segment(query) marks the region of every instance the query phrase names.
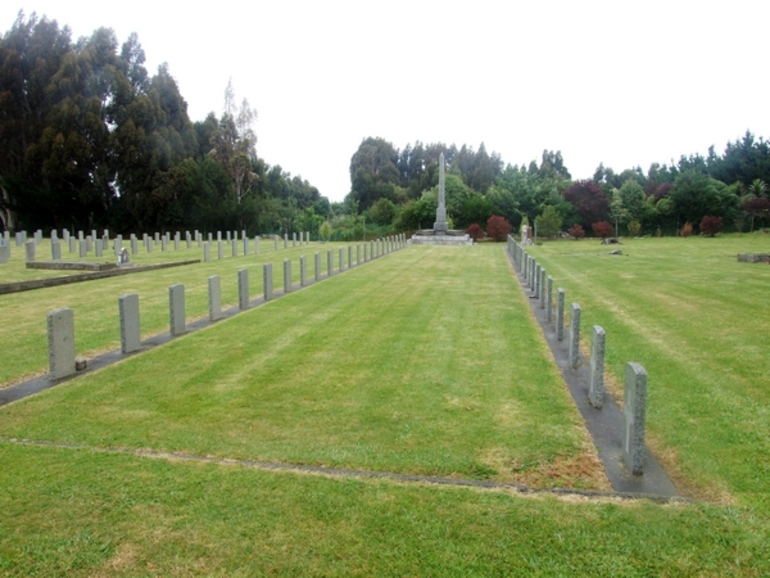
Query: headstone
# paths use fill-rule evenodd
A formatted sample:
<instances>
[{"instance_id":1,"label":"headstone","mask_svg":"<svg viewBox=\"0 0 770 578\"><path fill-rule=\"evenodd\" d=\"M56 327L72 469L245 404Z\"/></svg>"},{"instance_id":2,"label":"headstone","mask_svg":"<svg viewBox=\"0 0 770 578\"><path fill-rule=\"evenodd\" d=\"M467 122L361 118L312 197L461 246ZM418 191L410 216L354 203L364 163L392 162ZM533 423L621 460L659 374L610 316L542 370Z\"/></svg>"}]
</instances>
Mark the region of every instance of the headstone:
<instances>
[{"instance_id":1,"label":"headstone","mask_svg":"<svg viewBox=\"0 0 770 578\"><path fill-rule=\"evenodd\" d=\"M547 323L551 322L553 317L552 313L553 299L553 294L552 296L553 288L553 277L549 275L546 283L547 287L546 306L546 319Z\"/></svg>"},{"instance_id":2,"label":"headstone","mask_svg":"<svg viewBox=\"0 0 770 578\"><path fill-rule=\"evenodd\" d=\"M279 247L278 243L279 243L277 234L275 237L274 235L274 250L277 251L278 251Z\"/></svg>"},{"instance_id":3,"label":"headstone","mask_svg":"<svg viewBox=\"0 0 770 578\"><path fill-rule=\"evenodd\" d=\"M50 232L50 238L52 243L59 240L58 235L58 233L56 229L52 229Z\"/></svg>"},{"instance_id":4,"label":"headstone","mask_svg":"<svg viewBox=\"0 0 770 578\"><path fill-rule=\"evenodd\" d=\"M34 262L36 255L36 245L34 240L31 240L26 243L25 247L26 255L26 262Z\"/></svg>"},{"instance_id":5,"label":"headstone","mask_svg":"<svg viewBox=\"0 0 770 578\"><path fill-rule=\"evenodd\" d=\"M284 249L287 249L288 247L288 234L285 233L284 236Z\"/></svg>"},{"instance_id":6,"label":"headstone","mask_svg":"<svg viewBox=\"0 0 770 578\"><path fill-rule=\"evenodd\" d=\"M333 274L333 251L328 249L327 254L327 277L331 277Z\"/></svg>"},{"instance_id":7,"label":"headstone","mask_svg":"<svg viewBox=\"0 0 770 578\"><path fill-rule=\"evenodd\" d=\"M246 268L238 270L238 282L239 304L239 309L244 310L248 309L249 303L248 271ZM237 242L233 241L233 245L235 246Z\"/></svg>"},{"instance_id":8,"label":"headstone","mask_svg":"<svg viewBox=\"0 0 770 578\"><path fill-rule=\"evenodd\" d=\"M76 239L74 236L70 236L69 239L69 252L73 254L76 250Z\"/></svg>"},{"instance_id":9,"label":"headstone","mask_svg":"<svg viewBox=\"0 0 770 578\"><path fill-rule=\"evenodd\" d=\"M557 311L556 332L558 341L562 341L564 337L564 324L565 302L565 292L563 288L557 288Z\"/></svg>"},{"instance_id":10,"label":"headstone","mask_svg":"<svg viewBox=\"0 0 770 578\"><path fill-rule=\"evenodd\" d=\"M339 248L339 270L340 272L344 271L344 252L343 248Z\"/></svg>"},{"instance_id":11,"label":"headstone","mask_svg":"<svg viewBox=\"0 0 770 578\"><path fill-rule=\"evenodd\" d=\"M87 252L91 252L93 249L93 244L92 237L89 235L85 237L86 249Z\"/></svg>"},{"instance_id":12,"label":"headstone","mask_svg":"<svg viewBox=\"0 0 770 578\"><path fill-rule=\"evenodd\" d=\"M569 352L570 366L574 369L578 368L579 360L579 349L580 327L580 320L581 310L580 305L576 303L571 303L570 328L570 337Z\"/></svg>"},{"instance_id":13,"label":"headstone","mask_svg":"<svg viewBox=\"0 0 770 578\"><path fill-rule=\"evenodd\" d=\"M647 388L647 373L641 365L633 362L626 363L625 377L624 400L625 431L623 448L627 467L635 475L641 475L643 471L645 458L645 432Z\"/></svg>"},{"instance_id":14,"label":"headstone","mask_svg":"<svg viewBox=\"0 0 770 578\"><path fill-rule=\"evenodd\" d=\"M169 287L169 312L170 332L172 336L178 336L184 334L186 329L185 314L185 297L183 284L175 284Z\"/></svg>"},{"instance_id":15,"label":"headstone","mask_svg":"<svg viewBox=\"0 0 770 578\"><path fill-rule=\"evenodd\" d=\"M347 267L352 269L353 265L353 257L352 259L353 253L353 249L352 245L348 245L348 254Z\"/></svg>"},{"instance_id":16,"label":"headstone","mask_svg":"<svg viewBox=\"0 0 770 578\"><path fill-rule=\"evenodd\" d=\"M228 229L228 231L226 231L226 240L229 244L231 241L231 233Z\"/></svg>"},{"instance_id":17,"label":"headstone","mask_svg":"<svg viewBox=\"0 0 770 578\"><path fill-rule=\"evenodd\" d=\"M589 402L595 407L600 409L603 405L604 395L604 367L605 345L605 330L600 326L594 325L592 329L589 392Z\"/></svg>"},{"instance_id":18,"label":"headstone","mask_svg":"<svg viewBox=\"0 0 770 578\"><path fill-rule=\"evenodd\" d=\"M441 152L439 158L439 187L438 206L436 212L436 220L433 227L435 235L445 235L448 230L448 225L446 216L445 195L445 161L443 152Z\"/></svg>"},{"instance_id":19,"label":"headstone","mask_svg":"<svg viewBox=\"0 0 770 578\"><path fill-rule=\"evenodd\" d=\"M79 230L78 233L78 241L80 241L84 240L84 232L81 230Z\"/></svg>"},{"instance_id":20,"label":"headstone","mask_svg":"<svg viewBox=\"0 0 770 578\"><path fill-rule=\"evenodd\" d=\"M357 243L356 248L356 266L357 266L361 264L361 245Z\"/></svg>"},{"instance_id":21,"label":"headstone","mask_svg":"<svg viewBox=\"0 0 770 578\"><path fill-rule=\"evenodd\" d=\"M17 247L21 246L23 243L23 238L21 232L16 232L15 235L15 242Z\"/></svg>"},{"instance_id":22,"label":"headstone","mask_svg":"<svg viewBox=\"0 0 770 578\"><path fill-rule=\"evenodd\" d=\"M131 252L134 255L138 254L138 241L135 235L133 233L130 240Z\"/></svg>"},{"instance_id":23,"label":"headstone","mask_svg":"<svg viewBox=\"0 0 770 578\"><path fill-rule=\"evenodd\" d=\"M368 257L368 253L367 249L368 247L366 243L364 243L363 246L363 253L364 263L365 263L369 260Z\"/></svg>"},{"instance_id":24,"label":"headstone","mask_svg":"<svg viewBox=\"0 0 770 578\"><path fill-rule=\"evenodd\" d=\"M174 236L174 250L177 251L179 250L180 239L180 235L179 232L176 232Z\"/></svg>"},{"instance_id":25,"label":"headstone","mask_svg":"<svg viewBox=\"0 0 770 578\"><path fill-rule=\"evenodd\" d=\"M292 247L296 247L297 236L295 231L293 234L292 232Z\"/></svg>"},{"instance_id":26,"label":"headstone","mask_svg":"<svg viewBox=\"0 0 770 578\"><path fill-rule=\"evenodd\" d=\"M63 242L68 243L69 243L70 235L68 229L63 229L62 234L62 238Z\"/></svg>"},{"instance_id":27,"label":"headstone","mask_svg":"<svg viewBox=\"0 0 770 578\"><path fill-rule=\"evenodd\" d=\"M74 311L69 308L62 308L51 311L47 314L47 328L49 359L49 379L56 380L75 374Z\"/></svg>"},{"instance_id":28,"label":"headstone","mask_svg":"<svg viewBox=\"0 0 770 578\"><path fill-rule=\"evenodd\" d=\"M118 265L124 265L130 263L130 259L129 254L126 248L121 248L118 257Z\"/></svg>"},{"instance_id":29,"label":"headstone","mask_svg":"<svg viewBox=\"0 0 770 578\"><path fill-rule=\"evenodd\" d=\"M291 266L291 259L284 259L284 269L283 267L284 274L284 293L287 294L291 291L292 287Z\"/></svg>"},{"instance_id":30,"label":"headstone","mask_svg":"<svg viewBox=\"0 0 770 578\"><path fill-rule=\"evenodd\" d=\"M204 255L203 259L205 263L206 262L210 261L210 248L211 242L206 242L203 247L204 249Z\"/></svg>"},{"instance_id":31,"label":"headstone","mask_svg":"<svg viewBox=\"0 0 770 578\"><path fill-rule=\"evenodd\" d=\"M96 239L95 244L95 256L98 257L102 257L103 255L102 243L103 243L102 239Z\"/></svg>"},{"instance_id":32,"label":"headstone","mask_svg":"<svg viewBox=\"0 0 770 578\"><path fill-rule=\"evenodd\" d=\"M188 230L189 231L185 231L185 236L186 248L190 250L192 242L192 237L190 231Z\"/></svg>"},{"instance_id":33,"label":"headstone","mask_svg":"<svg viewBox=\"0 0 770 578\"><path fill-rule=\"evenodd\" d=\"M242 240L243 244L243 252L244 256L248 256L249 254L249 250L250 246L248 237L243 236Z\"/></svg>"},{"instance_id":34,"label":"headstone","mask_svg":"<svg viewBox=\"0 0 770 578\"><path fill-rule=\"evenodd\" d=\"M218 275L208 276L208 292L209 314L209 318L211 322L216 321L221 318L221 281Z\"/></svg>"},{"instance_id":35,"label":"headstone","mask_svg":"<svg viewBox=\"0 0 770 578\"><path fill-rule=\"evenodd\" d=\"M255 253L257 256L260 252L260 240L258 235L257 234L254 238Z\"/></svg>"},{"instance_id":36,"label":"headstone","mask_svg":"<svg viewBox=\"0 0 770 578\"><path fill-rule=\"evenodd\" d=\"M164 234L161 238L161 249L164 253L167 250L168 238L167 234Z\"/></svg>"},{"instance_id":37,"label":"headstone","mask_svg":"<svg viewBox=\"0 0 770 578\"><path fill-rule=\"evenodd\" d=\"M121 349L122 353L126 354L137 351L141 348L139 312L139 301L138 294L127 294L119 297L120 336L121 338Z\"/></svg>"},{"instance_id":38,"label":"headstone","mask_svg":"<svg viewBox=\"0 0 770 578\"><path fill-rule=\"evenodd\" d=\"M238 245L237 240L233 239L231 243L231 249L232 257L237 257L238 253Z\"/></svg>"},{"instance_id":39,"label":"headstone","mask_svg":"<svg viewBox=\"0 0 770 578\"><path fill-rule=\"evenodd\" d=\"M273 287L272 264L268 263L263 265L263 288L264 300L267 301L273 298Z\"/></svg>"},{"instance_id":40,"label":"headstone","mask_svg":"<svg viewBox=\"0 0 770 578\"><path fill-rule=\"evenodd\" d=\"M319 281L320 279L321 260L319 252L315 252L315 259L314 263L315 269L314 271L315 281Z\"/></svg>"},{"instance_id":41,"label":"headstone","mask_svg":"<svg viewBox=\"0 0 770 578\"><path fill-rule=\"evenodd\" d=\"M223 242L222 240L218 240L218 258L219 260L223 259Z\"/></svg>"},{"instance_id":42,"label":"headstone","mask_svg":"<svg viewBox=\"0 0 770 578\"><path fill-rule=\"evenodd\" d=\"M213 240L213 236L211 232L209 232L208 235L208 242L212 242Z\"/></svg>"},{"instance_id":43,"label":"headstone","mask_svg":"<svg viewBox=\"0 0 770 578\"><path fill-rule=\"evenodd\" d=\"M540 276L538 284L539 291L539 295L540 309L545 309L546 305L546 276L547 278L546 270L541 267L540 270Z\"/></svg>"},{"instance_id":44,"label":"headstone","mask_svg":"<svg viewBox=\"0 0 770 578\"><path fill-rule=\"evenodd\" d=\"M301 287L305 287L307 284L307 265L305 256L300 256L300 283Z\"/></svg>"}]
</instances>

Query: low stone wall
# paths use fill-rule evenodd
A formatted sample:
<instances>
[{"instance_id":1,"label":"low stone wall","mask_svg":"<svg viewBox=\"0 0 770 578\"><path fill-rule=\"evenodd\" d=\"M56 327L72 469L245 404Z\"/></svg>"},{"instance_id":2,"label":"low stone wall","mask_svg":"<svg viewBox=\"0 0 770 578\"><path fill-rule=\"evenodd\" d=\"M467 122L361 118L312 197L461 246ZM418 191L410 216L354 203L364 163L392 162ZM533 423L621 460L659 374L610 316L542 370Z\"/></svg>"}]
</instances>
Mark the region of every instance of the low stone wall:
<instances>
[{"instance_id":1,"label":"low stone wall","mask_svg":"<svg viewBox=\"0 0 770 578\"><path fill-rule=\"evenodd\" d=\"M57 277L27 281L7 283L0 285L0 295L32 290L105 278L115 276L123 275L192 264L201 262L199 259L190 260L167 263L137 267L125 268L118 268L106 271L101 271L72 275L64 277Z\"/></svg>"},{"instance_id":2,"label":"low stone wall","mask_svg":"<svg viewBox=\"0 0 770 578\"><path fill-rule=\"evenodd\" d=\"M410 238L410 243L414 245L472 245L473 241L468 234L462 236L446 235L415 235Z\"/></svg>"},{"instance_id":3,"label":"low stone wall","mask_svg":"<svg viewBox=\"0 0 770 578\"><path fill-rule=\"evenodd\" d=\"M118 264L111 262L98 263L80 262L43 261L39 262L26 262L26 268L31 269L60 270L104 271L113 270L118 269Z\"/></svg>"},{"instance_id":4,"label":"low stone wall","mask_svg":"<svg viewBox=\"0 0 770 578\"><path fill-rule=\"evenodd\" d=\"M746 254L737 254L737 262L760 263L758 262L769 263L770 261L770 254L752 253Z\"/></svg>"}]
</instances>

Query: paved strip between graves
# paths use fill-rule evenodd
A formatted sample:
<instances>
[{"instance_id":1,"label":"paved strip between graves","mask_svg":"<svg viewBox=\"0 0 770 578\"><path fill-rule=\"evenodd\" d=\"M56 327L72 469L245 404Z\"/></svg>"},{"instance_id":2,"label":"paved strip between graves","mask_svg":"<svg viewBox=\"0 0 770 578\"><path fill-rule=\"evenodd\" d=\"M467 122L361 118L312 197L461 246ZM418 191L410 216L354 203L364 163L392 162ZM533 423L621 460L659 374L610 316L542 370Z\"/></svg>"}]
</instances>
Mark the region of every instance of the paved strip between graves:
<instances>
[{"instance_id":1,"label":"paved strip between graves","mask_svg":"<svg viewBox=\"0 0 770 578\"><path fill-rule=\"evenodd\" d=\"M511 482L497 482L482 480L440 477L377 471L345 469L311 465L205 456L179 452L164 452L151 450L114 447L97 447L80 444L4 437L0 436L0 443L42 447L46 447L111 454L121 454L147 458L224 465L235 465L253 469L321 475L337 478L382 479L405 483L411 483L474 488L484 490L508 490L524 494L541 495L575 496L597 499L649 500L659 503L693 503L691 499L679 496L657 495L645 493L625 492L607 492L566 488L534 488Z\"/></svg>"},{"instance_id":2,"label":"paved strip between graves","mask_svg":"<svg viewBox=\"0 0 770 578\"><path fill-rule=\"evenodd\" d=\"M588 394L590 379L590 364L582 355L577 369L572 368L569 361L569 341L566 337L562 342L557 339L555 322L548 322L546 308L541 308L537 296L532 293L523 274L518 273L512 256L506 251L512 270L529 300L534 316L538 322L564 380L583 418L605 468L609 480L614 490L621 493L630 493L636 495L650 495L672 497L681 497L677 489L664 469L652 452L646 446L644 471L643 475L633 475L624 465L622 442L625 423L624 414L610 393L605 394L603 406L600 410L590 404Z\"/></svg>"}]
</instances>

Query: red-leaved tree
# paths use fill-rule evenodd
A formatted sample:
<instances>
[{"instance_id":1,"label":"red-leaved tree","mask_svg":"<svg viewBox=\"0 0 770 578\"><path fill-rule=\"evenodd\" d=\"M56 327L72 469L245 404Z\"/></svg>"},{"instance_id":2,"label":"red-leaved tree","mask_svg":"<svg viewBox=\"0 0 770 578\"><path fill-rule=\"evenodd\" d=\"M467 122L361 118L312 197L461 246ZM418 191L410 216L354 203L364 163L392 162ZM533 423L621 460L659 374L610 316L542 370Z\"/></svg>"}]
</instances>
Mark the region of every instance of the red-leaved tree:
<instances>
[{"instance_id":1,"label":"red-leaved tree","mask_svg":"<svg viewBox=\"0 0 770 578\"><path fill-rule=\"evenodd\" d=\"M563 198L573 206L580 220L580 224L586 229L596 222L603 221L608 219L609 200L607 196L597 184L591 180L581 180L576 182L563 192Z\"/></svg>"},{"instance_id":2,"label":"red-leaved tree","mask_svg":"<svg viewBox=\"0 0 770 578\"><path fill-rule=\"evenodd\" d=\"M594 235L603 239L611 235L613 230L612 225L606 221L600 221L592 224L592 228Z\"/></svg>"},{"instance_id":3,"label":"red-leaved tree","mask_svg":"<svg viewBox=\"0 0 770 578\"><path fill-rule=\"evenodd\" d=\"M585 236L585 232L583 228L580 224L576 223L567 230L568 234L575 238L577 241Z\"/></svg>"},{"instance_id":4,"label":"red-leaved tree","mask_svg":"<svg viewBox=\"0 0 770 578\"><path fill-rule=\"evenodd\" d=\"M721 217L710 215L704 216L699 225L699 229L702 235L706 235L710 237L713 237L723 229L723 222Z\"/></svg>"},{"instance_id":5,"label":"red-leaved tree","mask_svg":"<svg viewBox=\"0 0 770 578\"><path fill-rule=\"evenodd\" d=\"M475 242L483 238L485 233L477 223L472 223L464 232L469 235Z\"/></svg>"},{"instance_id":6,"label":"red-leaved tree","mask_svg":"<svg viewBox=\"0 0 770 578\"><path fill-rule=\"evenodd\" d=\"M487 221L487 232L488 236L497 241L505 241L510 233L512 228L510 223L504 217L497 215L492 215Z\"/></svg>"}]
</instances>

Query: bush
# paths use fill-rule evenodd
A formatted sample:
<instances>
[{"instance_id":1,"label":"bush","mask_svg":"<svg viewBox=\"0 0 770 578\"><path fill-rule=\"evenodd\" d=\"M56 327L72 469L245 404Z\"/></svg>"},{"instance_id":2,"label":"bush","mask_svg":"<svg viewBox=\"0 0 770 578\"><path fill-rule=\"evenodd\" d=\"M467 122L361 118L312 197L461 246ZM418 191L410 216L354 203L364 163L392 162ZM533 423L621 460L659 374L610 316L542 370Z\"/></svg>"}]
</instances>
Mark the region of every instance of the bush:
<instances>
[{"instance_id":1,"label":"bush","mask_svg":"<svg viewBox=\"0 0 770 578\"><path fill-rule=\"evenodd\" d=\"M606 221L600 221L592 224L592 228L594 235L603 239L610 236L613 230L611 224Z\"/></svg>"},{"instance_id":2,"label":"bush","mask_svg":"<svg viewBox=\"0 0 770 578\"><path fill-rule=\"evenodd\" d=\"M688 237L692 235L693 230L693 226L690 222L686 222L681 228L680 231L680 235L683 237Z\"/></svg>"},{"instance_id":3,"label":"bush","mask_svg":"<svg viewBox=\"0 0 770 578\"><path fill-rule=\"evenodd\" d=\"M634 220L629 222L627 226L630 235L634 237L638 236L641 230L641 222Z\"/></svg>"},{"instance_id":4,"label":"bush","mask_svg":"<svg viewBox=\"0 0 770 578\"><path fill-rule=\"evenodd\" d=\"M478 241L484 237L485 233L477 223L472 223L464 232L469 235L474 241Z\"/></svg>"},{"instance_id":5,"label":"bush","mask_svg":"<svg viewBox=\"0 0 770 578\"><path fill-rule=\"evenodd\" d=\"M704 216L699 225L699 229L702 235L706 235L710 237L713 237L723 229L723 222L720 216L709 215Z\"/></svg>"},{"instance_id":6,"label":"bush","mask_svg":"<svg viewBox=\"0 0 770 578\"><path fill-rule=\"evenodd\" d=\"M582 238L585 236L585 232L583 228L580 224L576 223L567 230L568 234L575 238L577 240Z\"/></svg>"},{"instance_id":7,"label":"bush","mask_svg":"<svg viewBox=\"0 0 770 578\"><path fill-rule=\"evenodd\" d=\"M487 234L496 241L506 241L508 236L510 233L512 228L509 222L504 217L497 215L492 215L487 221Z\"/></svg>"}]
</instances>

